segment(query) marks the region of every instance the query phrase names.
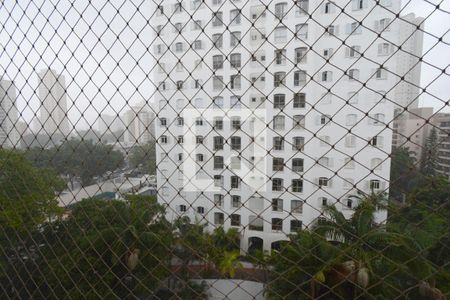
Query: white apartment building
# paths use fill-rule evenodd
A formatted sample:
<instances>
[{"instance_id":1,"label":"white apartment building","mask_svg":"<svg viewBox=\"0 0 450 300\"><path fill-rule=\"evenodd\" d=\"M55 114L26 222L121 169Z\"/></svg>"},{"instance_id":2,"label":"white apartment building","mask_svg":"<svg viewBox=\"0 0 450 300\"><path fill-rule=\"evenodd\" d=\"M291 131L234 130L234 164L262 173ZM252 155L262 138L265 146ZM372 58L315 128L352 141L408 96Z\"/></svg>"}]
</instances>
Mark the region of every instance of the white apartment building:
<instances>
[{"instance_id":1,"label":"white apartment building","mask_svg":"<svg viewBox=\"0 0 450 300\"><path fill-rule=\"evenodd\" d=\"M66 85L64 76L51 69L45 69L38 73L38 88L40 104L39 113L34 126L35 132L44 135L53 136L60 135L63 137L69 136L71 130L68 117Z\"/></svg>"},{"instance_id":2,"label":"white apartment building","mask_svg":"<svg viewBox=\"0 0 450 300\"><path fill-rule=\"evenodd\" d=\"M437 173L443 176L450 180L450 113L439 113L435 115L431 121L437 128L438 140L438 160Z\"/></svg>"},{"instance_id":3,"label":"white apartment building","mask_svg":"<svg viewBox=\"0 0 450 300\"><path fill-rule=\"evenodd\" d=\"M12 81L0 79L0 148L7 148L18 147L19 133L16 127L18 124L18 113L16 105L16 99L17 97L15 85Z\"/></svg>"},{"instance_id":4,"label":"white apartment building","mask_svg":"<svg viewBox=\"0 0 450 300\"><path fill-rule=\"evenodd\" d=\"M208 222L210 230L218 226L239 228L241 235L241 248L251 250L259 248L269 249L300 228L308 228L322 213L324 205L334 204L349 217L358 203L353 194L388 189L392 129L387 126L393 119L394 101L402 106L414 102L417 95L412 91L420 73L414 72L411 85L407 84L402 92L395 89L400 80L396 73L409 69L404 64L414 65L415 59L406 59L422 51L415 46L420 42L407 42L411 34L420 41L421 33L413 34L413 26L395 17L400 8L400 0L382 0L376 8L375 1L364 0L310 1L305 0L293 1L222 1L180 1L166 0L152 10L151 24L155 31L153 54L157 67L153 75L157 90L154 96L156 116L158 200L168 206L168 219L173 220L180 216L189 217L192 222ZM377 216L379 222L385 221L386 212L380 211ZM407 20L418 22L411 14ZM395 45L403 45L401 50Z\"/></svg>"}]
</instances>

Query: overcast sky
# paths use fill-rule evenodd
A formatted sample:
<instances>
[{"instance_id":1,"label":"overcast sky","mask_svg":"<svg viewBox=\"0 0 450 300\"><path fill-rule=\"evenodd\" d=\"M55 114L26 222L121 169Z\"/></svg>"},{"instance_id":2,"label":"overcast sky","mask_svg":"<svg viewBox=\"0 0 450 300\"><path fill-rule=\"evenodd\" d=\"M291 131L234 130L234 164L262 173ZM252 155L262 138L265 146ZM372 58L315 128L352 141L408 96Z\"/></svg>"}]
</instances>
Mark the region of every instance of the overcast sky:
<instances>
[{"instance_id":1,"label":"overcast sky","mask_svg":"<svg viewBox=\"0 0 450 300\"><path fill-rule=\"evenodd\" d=\"M17 103L25 121L30 121L38 108L38 99L34 92L37 87L37 71L50 67L63 74L68 85L68 97L69 117L78 129L86 128L88 123L93 124L99 113L104 112L110 114L125 110L130 105L149 100L153 90L149 75L153 66L153 62L150 50L152 31L147 22L151 17L150 0L119 1L115 0L104 1L100 0L52 1L37 0L27 1L4 0L0 7L0 75L5 74L6 79L13 80L20 94ZM438 1L430 1L441 5L438 11L434 5L422 0L403 1L405 14L412 12L425 18L424 61L439 69L422 64L422 85L431 94L421 97L421 106L432 106L436 109L450 111L449 107L444 108L443 103L436 100L432 95L442 99L449 99L450 87L449 69L450 61L450 16L450 0ZM442 42L431 36L442 37ZM445 68L446 74L440 72Z\"/></svg>"}]
</instances>

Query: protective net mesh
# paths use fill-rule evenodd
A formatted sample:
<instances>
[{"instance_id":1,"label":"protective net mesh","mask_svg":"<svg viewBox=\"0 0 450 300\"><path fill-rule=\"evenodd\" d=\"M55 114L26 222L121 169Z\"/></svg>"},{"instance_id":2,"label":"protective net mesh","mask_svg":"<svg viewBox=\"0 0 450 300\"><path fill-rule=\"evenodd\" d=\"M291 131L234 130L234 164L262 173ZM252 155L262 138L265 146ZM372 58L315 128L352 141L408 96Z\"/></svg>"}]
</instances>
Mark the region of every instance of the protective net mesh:
<instances>
[{"instance_id":1,"label":"protective net mesh","mask_svg":"<svg viewBox=\"0 0 450 300\"><path fill-rule=\"evenodd\" d=\"M449 22L450 1L400 0L253 0L5 1L0 3L0 297L4 299L444 299L450 294L450 182Z\"/></svg>"}]
</instances>

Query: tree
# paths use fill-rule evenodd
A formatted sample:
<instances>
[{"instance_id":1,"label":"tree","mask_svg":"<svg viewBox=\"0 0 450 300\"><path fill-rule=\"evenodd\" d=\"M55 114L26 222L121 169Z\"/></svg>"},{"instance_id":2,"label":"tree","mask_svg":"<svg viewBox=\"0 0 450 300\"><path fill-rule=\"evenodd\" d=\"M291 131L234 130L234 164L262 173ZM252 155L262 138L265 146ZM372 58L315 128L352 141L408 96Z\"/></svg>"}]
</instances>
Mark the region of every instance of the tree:
<instances>
[{"instance_id":1,"label":"tree","mask_svg":"<svg viewBox=\"0 0 450 300\"><path fill-rule=\"evenodd\" d=\"M139 167L142 171L151 174L155 174L156 170L156 162L155 143L151 142L143 145L137 145L132 148L129 159L131 166L135 168Z\"/></svg>"},{"instance_id":2,"label":"tree","mask_svg":"<svg viewBox=\"0 0 450 300\"><path fill-rule=\"evenodd\" d=\"M432 176L436 174L436 170L438 161L438 141L437 130L433 127L430 132L430 133L426 139L424 146L422 150L421 163L420 169L422 174L426 176Z\"/></svg>"},{"instance_id":3,"label":"tree","mask_svg":"<svg viewBox=\"0 0 450 300\"><path fill-rule=\"evenodd\" d=\"M21 154L12 150L8 150L0 149L0 226L2 229L0 236L2 239L7 235L11 237L17 234L21 234L26 233L35 229L40 225L52 218L58 216L61 212L55 196L55 191L61 189L63 182L50 170L45 169L41 170L35 167Z\"/></svg>"},{"instance_id":4,"label":"tree","mask_svg":"<svg viewBox=\"0 0 450 300\"><path fill-rule=\"evenodd\" d=\"M23 294L18 298L29 298L29 294L39 298L60 298L107 299L146 298L152 295L161 281L169 275L170 258L167 254L173 241L172 226L164 217L164 209L153 197L131 196L126 202L115 200L86 199L72 206L68 219L45 224L40 230L34 233L33 244L29 245L28 249L36 248L33 260L23 259L10 267L15 270L6 275L11 279L7 290L14 290Z\"/></svg>"},{"instance_id":5,"label":"tree","mask_svg":"<svg viewBox=\"0 0 450 300\"><path fill-rule=\"evenodd\" d=\"M420 179L420 173L417 172L415 159L411 155L411 153L408 148L401 147L393 149L391 156L390 188L389 192L392 199L399 201L403 201L406 194L412 190L417 184Z\"/></svg>"},{"instance_id":6,"label":"tree","mask_svg":"<svg viewBox=\"0 0 450 300\"><path fill-rule=\"evenodd\" d=\"M121 152L113 149L113 146L97 143L95 144L91 141L71 139L70 141L66 141L60 145L49 149L33 148L26 152L27 157L38 167L45 168L50 168L56 170L59 174L68 176L71 185L76 178L80 178L82 186L85 186L93 182L93 177L102 175L108 171L113 171L124 166L124 157Z\"/></svg>"}]
</instances>

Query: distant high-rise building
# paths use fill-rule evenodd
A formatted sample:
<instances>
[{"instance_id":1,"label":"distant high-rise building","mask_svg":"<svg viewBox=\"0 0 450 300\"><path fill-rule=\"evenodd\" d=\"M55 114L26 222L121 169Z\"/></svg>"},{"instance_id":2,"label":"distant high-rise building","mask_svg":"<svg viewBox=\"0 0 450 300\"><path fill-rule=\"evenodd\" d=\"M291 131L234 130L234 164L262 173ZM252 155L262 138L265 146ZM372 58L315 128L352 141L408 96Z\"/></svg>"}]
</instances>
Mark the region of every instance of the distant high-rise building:
<instances>
[{"instance_id":1,"label":"distant high-rise building","mask_svg":"<svg viewBox=\"0 0 450 300\"><path fill-rule=\"evenodd\" d=\"M51 69L46 69L39 72L38 77L39 82L38 86L40 105L38 119L35 119L35 129L36 133L51 136L61 135L65 137L69 136L70 132L69 120L67 114L67 100L66 85L64 76Z\"/></svg>"},{"instance_id":2,"label":"distant high-rise building","mask_svg":"<svg viewBox=\"0 0 450 300\"><path fill-rule=\"evenodd\" d=\"M111 133L115 133L124 129L125 126L123 120L119 117L121 116L105 114L100 114L96 122L97 124L97 130L100 134Z\"/></svg>"},{"instance_id":3,"label":"distant high-rise building","mask_svg":"<svg viewBox=\"0 0 450 300\"><path fill-rule=\"evenodd\" d=\"M124 141L126 145L131 146L135 144L144 144L154 140L155 131L154 130L154 115L149 108L144 105L131 106L132 107L124 113L123 118L125 124Z\"/></svg>"},{"instance_id":4,"label":"distant high-rise building","mask_svg":"<svg viewBox=\"0 0 450 300\"><path fill-rule=\"evenodd\" d=\"M431 123L437 127L438 143L438 160L437 173L444 176L450 180L450 113L439 113L432 117Z\"/></svg>"},{"instance_id":5,"label":"distant high-rise building","mask_svg":"<svg viewBox=\"0 0 450 300\"><path fill-rule=\"evenodd\" d=\"M16 89L12 81L5 80L1 79L0 82L0 147L9 148L14 147L18 147L19 135L16 127L18 120L18 113L16 105Z\"/></svg>"}]
</instances>

